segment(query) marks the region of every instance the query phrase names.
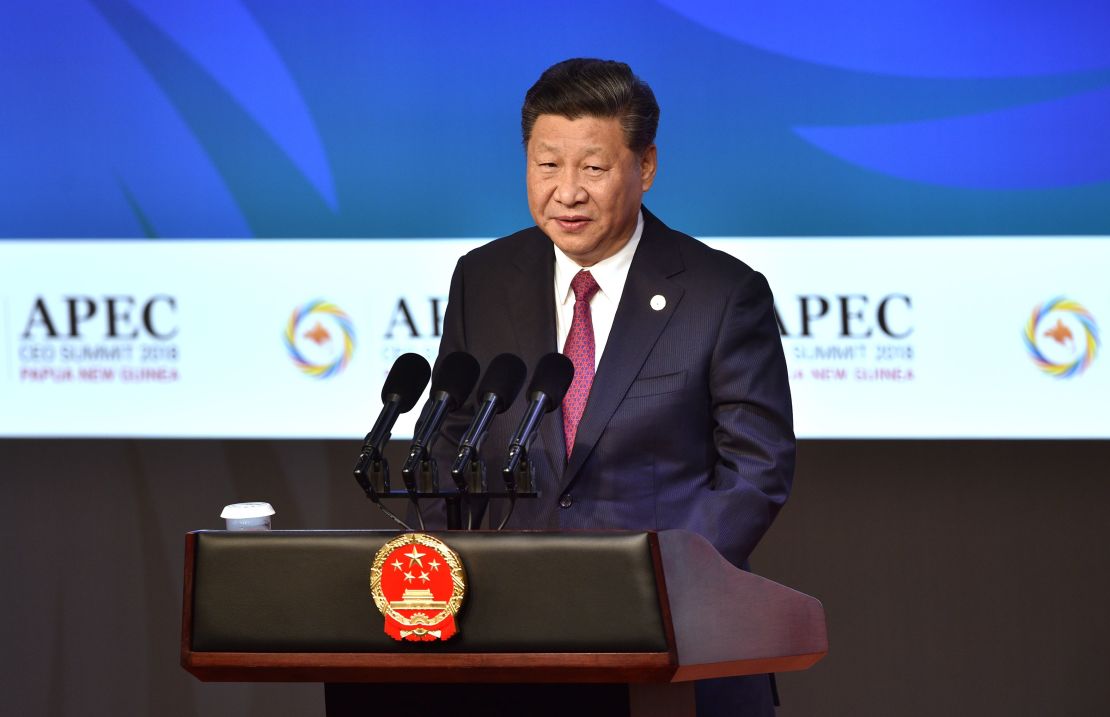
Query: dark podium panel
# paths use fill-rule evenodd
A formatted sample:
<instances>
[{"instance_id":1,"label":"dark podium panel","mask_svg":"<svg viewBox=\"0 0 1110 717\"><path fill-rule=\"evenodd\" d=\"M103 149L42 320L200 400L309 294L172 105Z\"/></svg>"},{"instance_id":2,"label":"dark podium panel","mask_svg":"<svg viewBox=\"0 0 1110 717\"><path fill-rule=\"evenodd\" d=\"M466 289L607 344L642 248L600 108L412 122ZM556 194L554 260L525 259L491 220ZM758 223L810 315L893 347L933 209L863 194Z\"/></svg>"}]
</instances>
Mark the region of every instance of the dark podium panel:
<instances>
[{"instance_id":1,"label":"dark podium panel","mask_svg":"<svg viewBox=\"0 0 1110 717\"><path fill-rule=\"evenodd\" d=\"M823 608L816 599L733 567L704 539L688 532L434 532L458 553L467 573L467 597L456 620L460 633L450 641L425 643L396 642L386 634L370 593L370 567L377 549L398 534L391 531L285 531L246 533L199 531L187 535L181 664L199 679L215 681L305 681L331 683L328 687L328 714L355 714L354 704L370 694L379 708L390 694L445 702L446 709L472 697L486 715L496 713L498 694L530 694L531 704L551 704L544 690L564 697L573 693L539 683L576 684L589 704L608 704L614 693L624 708L607 707L596 713L681 714L692 708L692 688L675 684L705 678L807 669L828 652ZM394 683L370 690L351 683ZM621 685L619 692L598 692L611 685Z\"/></svg>"}]
</instances>

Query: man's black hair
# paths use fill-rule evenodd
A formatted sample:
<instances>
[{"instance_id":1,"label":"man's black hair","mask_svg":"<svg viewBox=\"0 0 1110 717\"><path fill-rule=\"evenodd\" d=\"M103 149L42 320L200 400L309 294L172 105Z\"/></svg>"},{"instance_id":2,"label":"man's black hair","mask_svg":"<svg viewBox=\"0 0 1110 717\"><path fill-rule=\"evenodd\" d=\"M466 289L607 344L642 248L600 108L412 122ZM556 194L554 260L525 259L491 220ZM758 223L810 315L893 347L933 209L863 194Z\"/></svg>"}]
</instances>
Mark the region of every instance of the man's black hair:
<instances>
[{"instance_id":1,"label":"man's black hair","mask_svg":"<svg viewBox=\"0 0 1110 717\"><path fill-rule=\"evenodd\" d=\"M526 147L538 116L547 114L561 116L571 120L583 117L616 118L620 120L627 146L636 153L641 153L654 143L659 117L659 108L651 88L634 74L627 64L614 61L584 58L576 58L563 61L548 68L528 91L523 105L521 123L523 141Z\"/></svg>"}]
</instances>

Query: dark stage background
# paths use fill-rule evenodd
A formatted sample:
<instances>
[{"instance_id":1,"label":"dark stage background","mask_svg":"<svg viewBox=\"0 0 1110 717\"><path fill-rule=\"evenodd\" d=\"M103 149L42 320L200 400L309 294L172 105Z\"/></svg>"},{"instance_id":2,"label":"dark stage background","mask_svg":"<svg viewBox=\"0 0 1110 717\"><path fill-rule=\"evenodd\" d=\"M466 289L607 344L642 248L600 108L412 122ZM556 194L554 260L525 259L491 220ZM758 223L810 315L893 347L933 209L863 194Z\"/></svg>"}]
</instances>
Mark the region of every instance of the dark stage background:
<instances>
[{"instance_id":1,"label":"dark stage background","mask_svg":"<svg viewBox=\"0 0 1110 717\"><path fill-rule=\"evenodd\" d=\"M1110 639L1110 563L1107 559L1110 447L1104 442L801 442L795 493L753 558L755 571L824 600L830 626L830 656L807 672L781 675L782 716L1099 715L1110 701L1105 647ZM306 441L49 441L0 441L4 479L0 515L6 535L0 564L5 687L0 693L0 713L12 715L322 715L321 686L200 684L177 665L184 533L190 529L220 527L220 507L237 499L265 499L276 505L275 528L354 528L387 527L348 475L358 443Z\"/></svg>"}]
</instances>

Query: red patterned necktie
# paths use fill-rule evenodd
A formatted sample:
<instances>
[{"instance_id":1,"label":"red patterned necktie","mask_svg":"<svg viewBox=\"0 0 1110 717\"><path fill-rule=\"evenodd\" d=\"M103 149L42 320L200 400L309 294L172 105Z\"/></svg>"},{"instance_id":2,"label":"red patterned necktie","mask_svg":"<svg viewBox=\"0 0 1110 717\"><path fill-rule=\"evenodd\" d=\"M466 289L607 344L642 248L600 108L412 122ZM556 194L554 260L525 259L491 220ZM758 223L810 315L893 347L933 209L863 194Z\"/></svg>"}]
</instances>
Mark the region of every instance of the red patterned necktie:
<instances>
[{"instance_id":1,"label":"red patterned necktie","mask_svg":"<svg viewBox=\"0 0 1110 717\"><path fill-rule=\"evenodd\" d=\"M575 296L573 319L563 352L571 361L574 367L574 377L562 403L564 429L566 444L566 454L569 460L573 447L577 428L586 406L595 372L595 341L589 301L600 287L589 271L582 270L574 278L570 284Z\"/></svg>"}]
</instances>

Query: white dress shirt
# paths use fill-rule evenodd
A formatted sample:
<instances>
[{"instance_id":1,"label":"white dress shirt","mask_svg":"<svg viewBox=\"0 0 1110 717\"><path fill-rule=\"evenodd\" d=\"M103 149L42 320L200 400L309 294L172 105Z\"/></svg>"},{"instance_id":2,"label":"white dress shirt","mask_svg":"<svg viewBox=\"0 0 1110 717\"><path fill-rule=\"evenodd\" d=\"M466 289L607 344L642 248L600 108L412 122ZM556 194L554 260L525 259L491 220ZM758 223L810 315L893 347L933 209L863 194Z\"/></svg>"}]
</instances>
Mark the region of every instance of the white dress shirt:
<instances>
[{"instance_id":1,"label":"white dress shirt","mask_svg":"<svg viewBox=\"0 0 1110 717\"><path fill-rule=\"evenodd\" d=\"M615 254L585 269L592 274L599 287L590 302L595 344L595 369L600 361L611 330L633 257L641 237L644 223L642 212L639 212L635 229L629 241ZM575 299L571 286L574 276L584 269L555 246L554 288L556 313L557 345L561 351L565 345L573 319L573 310Z\"/></svg>"}]
</instances>

